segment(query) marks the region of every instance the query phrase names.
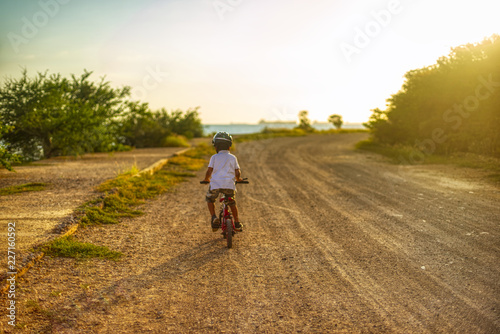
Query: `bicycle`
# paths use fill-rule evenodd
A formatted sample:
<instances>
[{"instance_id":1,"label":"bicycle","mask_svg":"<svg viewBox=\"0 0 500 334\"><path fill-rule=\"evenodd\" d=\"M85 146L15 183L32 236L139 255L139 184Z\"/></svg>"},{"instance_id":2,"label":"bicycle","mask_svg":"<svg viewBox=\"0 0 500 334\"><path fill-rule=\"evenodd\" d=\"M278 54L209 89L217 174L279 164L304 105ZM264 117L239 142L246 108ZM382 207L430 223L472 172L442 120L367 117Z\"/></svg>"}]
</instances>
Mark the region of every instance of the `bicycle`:
<instances>
[{"instance_id":1,"label":"bicycle","mask_svg":"<svg viewBox=\"0 0 500 334\"><path fill-rule=\"evenodd\" d=\"M233 200L233 198L225 195L226 194L221 194L219 201L221 204L219 216L219 220L221 224L221 228L223 237L227 240L227 246L229 249L232 248L232 240L234 235L236 234L234 222L228 203ZM248 184L249 182L246 177L241 181L236 181L235 184ZM209 184L209 182L204 181L200 181L200 184Z\"/></svg>"}]
</instances>

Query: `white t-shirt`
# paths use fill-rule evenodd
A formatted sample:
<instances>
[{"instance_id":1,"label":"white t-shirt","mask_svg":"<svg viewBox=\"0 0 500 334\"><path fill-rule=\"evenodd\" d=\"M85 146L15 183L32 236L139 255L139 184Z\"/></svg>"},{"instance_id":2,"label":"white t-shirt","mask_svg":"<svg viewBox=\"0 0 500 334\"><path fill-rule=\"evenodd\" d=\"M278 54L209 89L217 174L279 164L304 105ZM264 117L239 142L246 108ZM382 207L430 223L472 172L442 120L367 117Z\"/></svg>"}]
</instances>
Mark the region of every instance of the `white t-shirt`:
<instances>
[{"instance_id":1,"label":"white t-shirt","mask_svg":"<svg viewBox=\"0 0 500 334\"><path fill-rule=\"evenodd\" d=\"M213 172L211 178L210 185L210 189L235 189L235 170L240 168L236 157L227 150L221 150L216 154L211 157L208 167L213 168Z\"/></svg>"}]
</instances>

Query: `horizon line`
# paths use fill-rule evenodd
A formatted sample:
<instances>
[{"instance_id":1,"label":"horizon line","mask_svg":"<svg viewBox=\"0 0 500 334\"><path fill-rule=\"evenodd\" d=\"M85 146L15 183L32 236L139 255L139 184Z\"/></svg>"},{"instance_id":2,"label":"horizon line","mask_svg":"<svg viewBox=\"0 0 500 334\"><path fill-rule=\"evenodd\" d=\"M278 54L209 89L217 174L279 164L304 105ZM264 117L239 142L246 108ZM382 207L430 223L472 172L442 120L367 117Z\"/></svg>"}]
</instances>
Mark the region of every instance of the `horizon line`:
<instances>
[{"instance_id":1,"label":"horizon line","mask_svg":"<svg viewBox=\"0 0 500 334\"><path fill-rule=\"evenodd\" d=\"M278 121L274 122L258 123L238 123L234 122L230 123L202 123L202 125L252 125L271 124L291 124L292 121L288 122ZM330 124L330 122L324 122L314 121L310 123L313 124ZM345 122L343 124L362 124L365 122ZM298 125L298 122L294 123Z\"/></svg>"}]
</instances>

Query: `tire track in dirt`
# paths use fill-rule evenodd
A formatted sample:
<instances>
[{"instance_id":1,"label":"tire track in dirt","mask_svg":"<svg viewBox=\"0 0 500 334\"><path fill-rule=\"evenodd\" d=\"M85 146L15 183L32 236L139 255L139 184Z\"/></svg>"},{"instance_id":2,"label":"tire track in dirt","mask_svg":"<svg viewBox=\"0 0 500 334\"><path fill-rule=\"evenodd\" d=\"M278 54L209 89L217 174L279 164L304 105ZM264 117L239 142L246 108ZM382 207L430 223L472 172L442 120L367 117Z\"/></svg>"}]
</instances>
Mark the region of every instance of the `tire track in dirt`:
<instances>
[{"instance_id":1,"label":"tire track in dirt","mask_svg":"<svg viewBox=\"0 0 500 334\"><path fill-rule=\"evenodd\" d=\"M276 172L276 180L286 180L283 187L291 198L284 202L292 203L301 208L314 207L300 219L307 222L302 228L309 228L316 239L323 242L316 248L331 254L332 261L344 258L345 262L343 276L355 287L373 297L374 305L385 306L385 318L400 319L394 324L403 332L417 328L421 331L452 330L463 329L465 325L475 332L482 332L481 328L498 329L498 285L492 275L498 274L498 242L473 243L463 241L464 231L472 226L457 228L450 220L446 221L440 211L428 206L440 196L439 192L430 193L410 183L396 195L388 189L387 180L380 177L386 168L395 172L396 166L381 166L366 159L346 151L346 147L328 143L329 137L321 141L316 138L284 142L280 148L274 141L270 153L256 154L262 161L271 156L280 158L267 165ZM427 262L424 258L445 257L451 254L457 259L465 260L472 254L478 254L488 265L474 265L476 292L480 292L480 298L468 289L461 288L464 282L450 272L436 274L422 269ZM486 205L487 211L483 211L478 201L471 204L477 210L466 217L451 203L445 203L448 207L448 217L466 222L473 216L482 228L494 228L494 221L490 219L499 213L493 201ZM424 220L418 216L422 213L429 217L438 216L434 225L425 224L428 231L422 230ZM430 201L414 201L421 194L435 196ZM338 219L331 224L324 220L329 215ZM392 217L391 212L403 212L402 218ZM415 240L413 247L405 247L405 242ZM335 247L343 251L331 251L335 243L341 244ZM488 311L484 306L484 301L492 307ZM341 241L350 238L350 243ZM483 305L477 305L478 298Z\"/></svg>"}]
</instances>

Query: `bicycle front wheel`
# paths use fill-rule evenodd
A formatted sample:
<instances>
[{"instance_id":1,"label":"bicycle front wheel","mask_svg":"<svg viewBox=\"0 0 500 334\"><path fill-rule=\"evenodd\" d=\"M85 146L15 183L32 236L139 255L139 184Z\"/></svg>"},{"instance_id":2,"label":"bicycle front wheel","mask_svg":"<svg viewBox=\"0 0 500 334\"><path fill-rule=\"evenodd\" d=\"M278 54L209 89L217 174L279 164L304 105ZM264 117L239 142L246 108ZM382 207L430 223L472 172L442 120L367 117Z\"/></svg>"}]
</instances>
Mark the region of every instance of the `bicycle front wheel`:
<instances>
[{"instance_id":1,"label":"bicycle front wheel","mask_svg":"<svg viewBox=\"0 0 500 334\"><path fill-rule=\"evenodd\" d=\"M232 219L227 218L225 222L226 226L226 232L227 246L229 249L232 248L233 227Z\"/></svg>"}]
</instances>

